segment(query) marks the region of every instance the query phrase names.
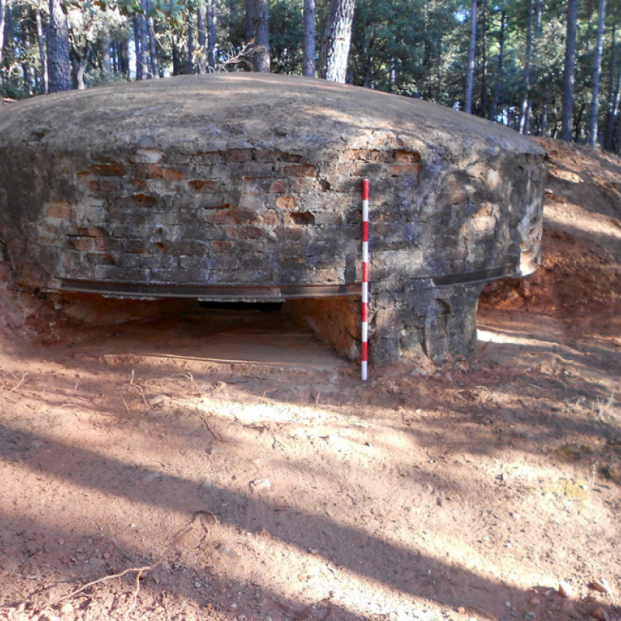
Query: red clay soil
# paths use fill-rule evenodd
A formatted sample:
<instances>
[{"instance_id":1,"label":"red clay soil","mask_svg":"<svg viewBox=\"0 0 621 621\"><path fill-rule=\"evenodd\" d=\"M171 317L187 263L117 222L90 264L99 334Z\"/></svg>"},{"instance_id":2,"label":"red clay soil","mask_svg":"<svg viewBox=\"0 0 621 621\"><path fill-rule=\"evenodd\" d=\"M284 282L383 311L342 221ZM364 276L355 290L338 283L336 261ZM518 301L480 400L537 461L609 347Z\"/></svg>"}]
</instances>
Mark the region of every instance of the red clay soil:
<instances>
[{"instance_id":1,"label":"red clay soil","mask_svg":"<svg viewBox=\"0 0 621 621\"><path fill-rule=\"evenodd\" d=\"M371 372L370 382L361 384L356 365L340 358L282 314L189 308L162 318L94 328L67 317L52 301L13 290L6 260L0 278L0 619L35 620L137 619L243 621L412 620L621 619L621 411L617 404L621 385L621 160L586 149L542 140L551 157L542 268L528 280L490 285L479 304L479 358L442 367L406 364Z\"/></svg>"}]
</instances>

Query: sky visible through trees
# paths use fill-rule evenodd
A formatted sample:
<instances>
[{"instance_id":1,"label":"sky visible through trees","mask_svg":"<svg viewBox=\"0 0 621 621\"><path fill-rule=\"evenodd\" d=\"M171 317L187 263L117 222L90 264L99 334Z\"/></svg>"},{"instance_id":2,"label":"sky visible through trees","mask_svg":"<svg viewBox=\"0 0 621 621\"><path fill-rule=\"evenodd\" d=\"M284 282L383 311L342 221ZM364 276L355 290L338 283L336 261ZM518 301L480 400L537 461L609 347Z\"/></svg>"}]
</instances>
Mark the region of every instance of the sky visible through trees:
<instances>
[{"instance_id":1,"label":"sky visible through trees","mask_svg":"<svg viewBox=\"0 0 621 621\"><path fill-rule=\"evenodd\" d=\"M138 79L153 79L187 73L256 71L317 76L435 102L493 120L527 134L557 137L621 152L620 90L621 82L621 1L611 0L319 0L0 0L0 93L5 97L18 99L71 88L78 89Z\"/></svg>"}]
</instances>

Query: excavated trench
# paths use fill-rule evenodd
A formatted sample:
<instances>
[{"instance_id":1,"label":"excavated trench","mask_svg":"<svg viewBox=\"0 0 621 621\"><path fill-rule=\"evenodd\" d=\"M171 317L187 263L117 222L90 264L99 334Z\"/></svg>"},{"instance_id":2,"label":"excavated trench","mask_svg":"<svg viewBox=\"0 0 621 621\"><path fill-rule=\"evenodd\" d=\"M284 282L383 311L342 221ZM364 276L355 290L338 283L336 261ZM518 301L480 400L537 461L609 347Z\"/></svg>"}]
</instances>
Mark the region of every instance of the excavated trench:
<instances>
[{"instance_id":1,"label":"excavated trench","mask_svg":"<svg viewBox=\"0 0 621 621\"><path fill-rule=\"evenodd\" d=\"M477 301L485 281L530 274L539 263L546 154L538 145L506 128L432 104L324 81L273 75L226 74L143 82L36 98L0 111L0 232L21 285L46 292L69 313L93 322L125 321L137 313L181 312L199 304L282 304L283 312L352 359L359 357L361 269L361 180L368 177L371 187L371 252L370 351L376 365L407 357L426 356L434 360L469 356L475 347Z\"/></svg>"}]
</instances>

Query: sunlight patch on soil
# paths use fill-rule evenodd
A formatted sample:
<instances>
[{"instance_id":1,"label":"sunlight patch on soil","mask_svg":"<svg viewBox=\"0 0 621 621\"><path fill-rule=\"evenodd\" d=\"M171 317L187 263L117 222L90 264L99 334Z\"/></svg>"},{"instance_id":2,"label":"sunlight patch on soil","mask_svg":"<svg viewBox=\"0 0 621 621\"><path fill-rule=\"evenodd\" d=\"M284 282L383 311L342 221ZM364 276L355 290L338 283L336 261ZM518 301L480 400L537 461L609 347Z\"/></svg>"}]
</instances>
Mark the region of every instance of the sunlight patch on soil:
<instances>
[{"instance_id":1,"label":"sunlight patch on soil","mask_svg":"<svg viewBox=\"0 0 621 621\"><path fill-rule=\"evenodd\" d=\"M567 204L560 206L557 204L547 204L545 208L545 219L549 222L558 225L566 226L587 233L598 235L603 235L617 241L621 241L621 222L612 218L591 213L574 205L572 211L568 211Z\"/></svg>"}]
</instances>

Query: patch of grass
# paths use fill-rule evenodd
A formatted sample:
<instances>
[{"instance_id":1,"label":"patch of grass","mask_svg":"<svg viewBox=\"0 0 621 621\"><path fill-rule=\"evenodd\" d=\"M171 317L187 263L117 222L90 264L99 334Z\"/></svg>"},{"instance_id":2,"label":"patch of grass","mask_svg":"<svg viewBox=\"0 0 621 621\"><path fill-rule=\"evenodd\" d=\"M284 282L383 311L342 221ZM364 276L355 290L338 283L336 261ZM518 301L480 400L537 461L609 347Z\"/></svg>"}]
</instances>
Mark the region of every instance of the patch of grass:
<instances>
[{"instance_id":1,"label":"patch of grass","mask_svg":"<svg viewBox=\"0 0 621 621\"><path fill-rule=\"evenodd\" d=\"M621 457L621 440L610 440L609 443L615 453Z\"/></svg>"},{"instance_id":2,"label":"patch of grass","mask_svg":"<svg viewBox=\"0 0 621 621\"><path fill-rule=\"evenodd\" d=\"M606 479L611 481L618 482L621 480L620 474L617 468L607 465L600 468L600 472Z\"/></svg>"},{"instance_id":3,"label":"patch of grass","mask_svg":"<svg viewBox=\"0 0 621 621\"><path fill-rule=\"evenodd\" d=\"M556 457L560 461L566 463L576 463L582 459L586 455L593 455L594 451L593 448L588 445L584 444L579 445L575 444L567 444L560 448L551 451L551 454Z\"/></svg>"},{"instance_id":4,"label":"patch of grass","mask_svg":"<svg viewBox=\"0 0 621 621\"><path fill-rule=\"evenodd\" d=\"M562 480L555 483L548 483L542 486L542 490L544 493L548 493L558 498L565 497L574 500L585 500L587 496L588 487L585 482L580 480L576 481L566 480Z\"/></svg>"},{"instance_id":5,"label":"patch of grass","mask_svg":"<svg viewBox=\"0 0 621 621\"><path fill-rule=\"evenodd\" d=\"M591 408L591 412L594 417L603 422L610 420L615 420L614 411L614 392L612 392L609 398L605 401L595 400Z\"/></svg>"}]
</instances>

